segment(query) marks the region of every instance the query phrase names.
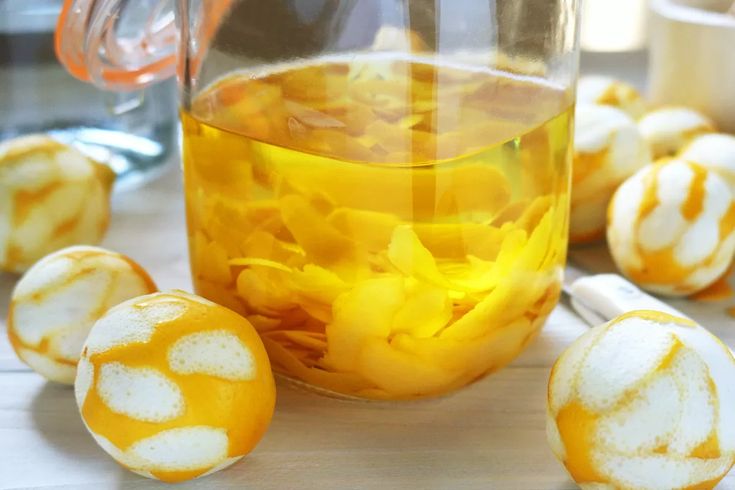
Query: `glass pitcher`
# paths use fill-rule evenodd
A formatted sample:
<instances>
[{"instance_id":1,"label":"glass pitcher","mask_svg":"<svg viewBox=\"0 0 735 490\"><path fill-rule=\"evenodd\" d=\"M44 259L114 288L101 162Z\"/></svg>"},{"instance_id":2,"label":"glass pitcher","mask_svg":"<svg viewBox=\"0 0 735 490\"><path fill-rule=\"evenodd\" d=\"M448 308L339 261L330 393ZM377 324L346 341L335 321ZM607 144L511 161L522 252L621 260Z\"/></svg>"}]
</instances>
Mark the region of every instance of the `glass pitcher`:
<instances>
[{"instance_id":1,"label":"glass pitcher","mask_svg":"<svg viewBox=\"0 0 735 490\"><path fill-rule=\"evenodd\" d=\"M35 133L45 133L64 143L72 144L96 160L111 167L117 175L116 185L118 189L134 186L162 172L176 148L177 128L177 108L174 80L166 81L147 88L114 93L97 89L71 77L58 62L54 54L54 29L62 8L62 0L0 0L0 141Z\"/></svg>"},{"instance_id":2,"label":"glass pitcher","mask_svg":"<svg viewBox=\"0 0 735 490\"><path fill-rule=\"evenodd\" d=\"M196 292L245 315L261 334L275 371L295 382L329 394L370 399L406 399L439 395L466 385L509 363L536 335L558 299L567 243L573 104L578 61L577 0L179 0L172 14L162 2L69 0L57 33L60 57L72 73L113 90L137 87L177 73L180 87L185 192L192 273Z\"/></svg>"}]
</instances>

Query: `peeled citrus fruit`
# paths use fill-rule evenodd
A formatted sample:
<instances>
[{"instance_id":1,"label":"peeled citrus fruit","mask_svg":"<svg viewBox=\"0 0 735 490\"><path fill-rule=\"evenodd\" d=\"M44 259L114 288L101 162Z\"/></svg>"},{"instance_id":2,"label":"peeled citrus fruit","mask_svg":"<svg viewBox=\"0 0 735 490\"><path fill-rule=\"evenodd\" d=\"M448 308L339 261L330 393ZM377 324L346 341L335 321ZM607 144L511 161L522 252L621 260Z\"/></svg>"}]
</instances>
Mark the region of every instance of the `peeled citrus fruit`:
<instances>
[{"instance_id":1,"label":"peeled citrus fruit","mask_svg":"<svg viewBox=\"0 0 735 490\"><path fill-rule=\"evenodd\" d=\"M570 239L573 243L590 242L604 237L607 205L618 185L650 161L650 152L634 120L622 110L609 106L583 104L578 106L576 110L573 171L572 178L572 205L570 223Z\"/></svg>"},{"instance_id":2,"label":"peeled citrus fruit","mask_svg":"<svg viewBox=\"0 0 735 490\"><path fill-rule=\"evenodd\" d=\"M621 185L615 193L609 209L607 235L610 252L619 269L641 287L657 293L678 296L692 294L712 284L728 267L735 251L735 200L725 181L715 173L699 165L681 160L676 159L662 161L645 167Z\"/></svg>"},{"instance_id":3,"label":"peeled citrus fruit","mask_svg":"<svg viewBox=\"0 0 735 490\"><path fill-rule=\"evenodd\" d=\"M638 118L645 112L646 106L644 99L638 91L631 85L625 82L610 77L599 75L589 75L580 77L577 88L577 104L590 104L614 106L624 111L633 118Z\"/></svg>"},{"instance_id":4,"label":"peeled citrus fruit","mask_svg":"<svg viewBox=\"0 0 735 490\"><path fill-rule=\"evenodd\" d=\"M735 463L735 392L732 382L735 377L735 360L727 347L705 329L690 320L652 311L634 311L592 329L580 337L561 355L552 368L548 386L547 435L552 450L581 488L606 490L623 489L649 490L660 489L712 489Z\"/></svg>"},{"instance_id":5,"label":"peeled citrus fruit","mask_svg":"<svg viewBox=\"0 0 735 490\"><path fill-rule=\"evenodd\" d=\"M733 191L735 191L735 136L722 133L711 133L701 135L694 139L679 153L678 158L694 162L718 173L723 179L727 181Z\"/></svg>"},{"instance_id":6,"label":"peeled citrus fruit","mask_svg":"<svg viewBox=\"0 0 735 490\"><path fill-rule=\"evenodd\" d=\"M75 395L84 423L99 445L121 465L141 475L169 482L178 482L212 473L230 465L252 450L267 429L274 409L275 387L267 355L255 330L247 320L228 309L187 293L176 291L143 296L129 300L111 309L94 325L84 346L75 383Z\"/></svg>"},{"instance_id":7,"label":"peeled citrus fruit","mask_svg":"<svg viewBox=\"0 0 735 490\"><path fill-rule=\"evenodd\" d=\"M638 121L639 129L650 146L654 159L674 155L690 141L701 134L713 132L716 130L714 123L706 116L692 109L683 107L664 107L652 111L646 114Z\"/></svg>"},{"instance_id":8,"label":"peeled citrus fruit","mask_svg":"<svg viewBox=\"0 0 735 490\"><path fill-rule=\"evenodd\" d=\"M146 272L129 257L102 248L86 246L72 246L50 254L32 266L17 284L12 294L9 308L8 333L11 344L19 358L40 374L53 381L70 384L74 382L76 367L83 344L94 322L111 307L133 297L156 291L155 285Z\"/></svg>"},{"instance_id":9,"label":"peeled citrus fruit","mask_svg":"<svg viewBox=\"0 0 735 490\"><path fill-rule=\"evenodd\" d=\"M107 228L110 214L108 199L115 174L107 167L90 159L77 150L43 135L32 135L0 143L0 270L22 272L43 256L67 246L78 244L97 244L102 238Z\"/></svg>"}]
</instances>

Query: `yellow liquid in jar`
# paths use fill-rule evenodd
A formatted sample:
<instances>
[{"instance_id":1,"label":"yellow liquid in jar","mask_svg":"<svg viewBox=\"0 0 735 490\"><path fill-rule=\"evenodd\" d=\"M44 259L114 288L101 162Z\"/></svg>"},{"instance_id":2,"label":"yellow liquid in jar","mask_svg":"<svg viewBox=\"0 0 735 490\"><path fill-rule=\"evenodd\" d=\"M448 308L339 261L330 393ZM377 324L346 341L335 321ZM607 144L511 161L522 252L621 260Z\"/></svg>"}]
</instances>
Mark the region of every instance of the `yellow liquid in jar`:
<instances>
[{"instance_id":1,"label":"yellow liquid in jar","mask_svg":"<svg viewBox=\"0 0 735 490\"><path fill-rule=\"evenodd\" d=\"M536 79L506 73L404 59L358 57L316 61L307 65L291 65L265 73L234 72L206 89L183 114L185 185L192 271L197 292L246 316L260 332L275 371L317 388L342 395L381 399L406 399L440 394L468 384L510 362L538 331L557 300L566 249L572 108L566 93Z\"/></svg>"}]
</instances>

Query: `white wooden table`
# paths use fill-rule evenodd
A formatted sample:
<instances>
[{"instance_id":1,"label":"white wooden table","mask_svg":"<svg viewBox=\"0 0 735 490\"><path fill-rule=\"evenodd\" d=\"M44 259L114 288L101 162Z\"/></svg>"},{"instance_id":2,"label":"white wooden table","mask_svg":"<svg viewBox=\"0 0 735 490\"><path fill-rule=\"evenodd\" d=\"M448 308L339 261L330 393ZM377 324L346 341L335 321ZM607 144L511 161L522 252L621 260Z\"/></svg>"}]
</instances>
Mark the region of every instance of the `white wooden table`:
<instances>
[{"instance_id":1,"label":"white wooden table","mask_svg":"<svg viewBox=\"0 0 735 490\"><path fill-rule=\"evenodd\" d=\"M560 490L576 488L546 445L544 418L546 383L550 366L563 349L588 327L562 305L554 311L541 335L511 366L451 396L434 400L391 404L347 402L322 397L279 385L277 411L268 433L253 453L232 468L203 479L183 484L176 488L300 489L395 488L442 489ZM16 360L4 335L0 339L0 488L136 489L165 488L164 484L141 478L119 467L100 449L82 427L70 387L47 383ZM113 221L104 245L132 256L149 270L161 288L190 288L179 170L173 165L166 174L148 186L115 196ZM706 303L675 301L674 306L686 312L735 348L735 321L724 312L728 302ZM609 259L601 246L573 250L574 260L594 271L612 271ZM6 317L8 297L17 277L0 274L0 319ZM717 488L735 489L735 472Z\"/></svg>"}]
</instances>

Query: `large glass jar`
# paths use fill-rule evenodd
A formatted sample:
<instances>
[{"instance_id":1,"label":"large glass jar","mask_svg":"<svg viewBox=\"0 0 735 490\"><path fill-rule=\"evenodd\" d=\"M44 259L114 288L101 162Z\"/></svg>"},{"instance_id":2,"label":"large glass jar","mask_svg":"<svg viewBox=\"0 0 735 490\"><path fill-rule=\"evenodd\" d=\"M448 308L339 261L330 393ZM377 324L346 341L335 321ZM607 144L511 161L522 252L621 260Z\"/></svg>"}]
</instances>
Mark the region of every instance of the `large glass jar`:
<instances>
[{"instance_id":1,"label":"large glass jar","mask_svg":"<svg viewBox=\"0 0 735 490\"><path fill-rule=\"evenodd\" d=\"M177 67L180 79L185 192L193 279L197 292L246 316L260 332L275 371L295 381L332 394L373 399L407 399L441 394L472 382L510 362L537 333L558 299L566 246L574 85L577 73L577 2L573 0L440 0L300 1L296 0L180 1L177 5L180 38ZM160 75L154 59L147 59L125 83L140 84ZM114 38L114 26L97 34ZM102 69L96 79L106 82Z\"/></svg>"}]
</instances>

